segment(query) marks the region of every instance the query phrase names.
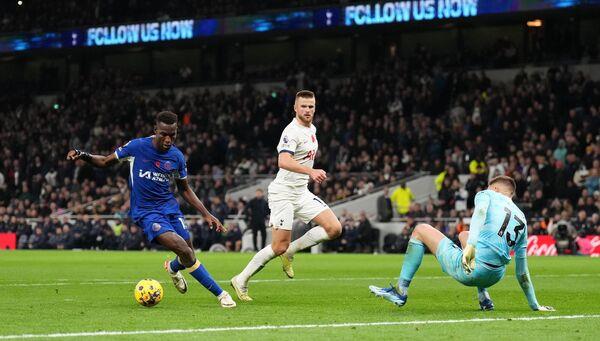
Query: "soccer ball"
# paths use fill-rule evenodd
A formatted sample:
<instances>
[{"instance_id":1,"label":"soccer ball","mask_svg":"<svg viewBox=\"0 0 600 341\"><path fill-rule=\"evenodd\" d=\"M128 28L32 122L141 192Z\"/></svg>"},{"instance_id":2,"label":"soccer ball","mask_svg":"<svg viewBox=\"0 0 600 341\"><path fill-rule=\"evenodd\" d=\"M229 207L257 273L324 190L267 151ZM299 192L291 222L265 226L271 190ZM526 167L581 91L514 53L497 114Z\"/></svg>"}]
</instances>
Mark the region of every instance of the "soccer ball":
<instances>
[{"instance_id":1,"label":"soccer ball","mask_svg":"<svg viewBox=\"0 0 600 341\"><path fill-rule=\"evenodd\" d=\"M157 304L162 300L163 296L163 289L160 283L153 279L144 279L138 282L134 290L134 295L137 302L142 305L147 307L151 307Z\"/></svg>"}]
</instances>

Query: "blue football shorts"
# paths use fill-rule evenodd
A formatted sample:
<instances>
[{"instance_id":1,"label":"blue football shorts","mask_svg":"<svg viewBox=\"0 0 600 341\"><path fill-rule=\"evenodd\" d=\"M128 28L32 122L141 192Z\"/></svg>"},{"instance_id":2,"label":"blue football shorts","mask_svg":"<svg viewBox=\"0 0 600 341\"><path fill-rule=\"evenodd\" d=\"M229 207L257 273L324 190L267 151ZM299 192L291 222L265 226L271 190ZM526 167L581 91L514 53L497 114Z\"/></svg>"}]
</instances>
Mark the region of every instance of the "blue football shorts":
<instances>
[{"instance_id":1,"label":"blue football shorts","mask_svg":"<svg viewBox=\"0 0 600 341\"><path fill-rule=\"evenodd\" d=\"M146 215L145 215L136 221L136 224L142 228L147 239L150 243L158 236L166 232L175 232L185 240L187 241L190 237L190 235L183 215L179 214L167 214L151 213Z\"/></svg>"}]
</instances>

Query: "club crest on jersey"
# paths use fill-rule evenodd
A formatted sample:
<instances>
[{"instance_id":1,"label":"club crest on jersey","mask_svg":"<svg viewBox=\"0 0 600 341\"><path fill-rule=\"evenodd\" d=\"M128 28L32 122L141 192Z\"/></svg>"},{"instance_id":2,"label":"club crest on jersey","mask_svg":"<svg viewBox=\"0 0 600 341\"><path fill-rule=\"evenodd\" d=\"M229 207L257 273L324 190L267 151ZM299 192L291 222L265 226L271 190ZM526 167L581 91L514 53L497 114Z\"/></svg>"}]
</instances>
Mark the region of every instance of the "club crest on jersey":
<instances>
[{"instance_id":1,"label":"club crest on jersey","mask_svg":"<svg viewBox=\"0 0 600 341\"><path fill-rule=\"evenodd\" d=\"M153 223L152 226L152 230L156 232L157 232L161 229L161 225L158 223Z\"/></svg>"},{"instance_id":2,"label":"club crest on jersey","mask_svg":"<svg viewBox=\"0 0 600 341\"><path fill-rule=\"evenodd\" d=\"M164 164L164 168L167 170L171 170L172 169L172 165L170 161L166 161Z\"/></svg>"}]
</instances>

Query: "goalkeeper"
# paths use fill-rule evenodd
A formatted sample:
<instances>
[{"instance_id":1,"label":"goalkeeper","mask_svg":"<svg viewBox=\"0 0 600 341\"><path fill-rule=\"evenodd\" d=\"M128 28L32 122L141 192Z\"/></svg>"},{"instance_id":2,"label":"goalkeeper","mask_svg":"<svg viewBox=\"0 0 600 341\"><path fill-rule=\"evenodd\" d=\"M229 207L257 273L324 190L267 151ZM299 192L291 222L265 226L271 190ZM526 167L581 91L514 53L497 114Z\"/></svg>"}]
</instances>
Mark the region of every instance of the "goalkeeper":
<instances>
[{"instance_id":1,"label":"goalkeeper","mask_svg":"<svg viewBox=\"0 0 600 341\"><path fill-rule=\"evenodd\" d=\"M464 285L477 287L479 304L482 310L493 310L494 306L487 289L502 279L505 273L506 266L511 260L510 251L515 250L516 277L533 311L555 311L552 307L540 305L537 300L528 270L526 253L527 241L527 229L525 216L512 200L516 187L515 181L507 176L499 176L490 180L487 190L479 192L475 198L475 207L470 226L470 232L462 232L459 236L462 249L436 229L427 224L418 224L412 234L401 271L398 283L387 288L369 287L371 292L399 306L404 306L408 297L408 288L421 263L426 246L437 258L443 271Z\"/></svg>"}]
</instances>

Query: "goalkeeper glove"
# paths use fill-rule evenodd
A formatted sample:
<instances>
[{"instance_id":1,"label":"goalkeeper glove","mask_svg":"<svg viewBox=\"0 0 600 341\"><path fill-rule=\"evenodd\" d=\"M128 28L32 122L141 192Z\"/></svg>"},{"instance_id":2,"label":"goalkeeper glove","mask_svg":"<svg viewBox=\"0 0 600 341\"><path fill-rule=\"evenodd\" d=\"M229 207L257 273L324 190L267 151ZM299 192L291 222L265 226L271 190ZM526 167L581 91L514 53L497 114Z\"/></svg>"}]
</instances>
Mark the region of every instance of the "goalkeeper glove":
<instances>
[{"instance_id":1,"label":"goalkeeper glove","mask_svg":"<svg viewBox=\"0 0 600 341\"><path fill-rule=\"evenodd\" d=\"M468 244L467 245L463 251L462 262L462 266L464 270L467 274L470 274L475 268L475 257L476 249L472 245Z\"/></svg>"}]
</instances>

